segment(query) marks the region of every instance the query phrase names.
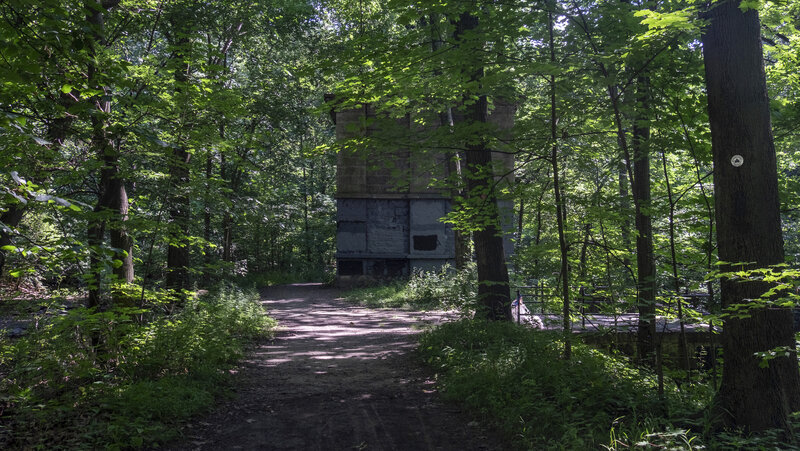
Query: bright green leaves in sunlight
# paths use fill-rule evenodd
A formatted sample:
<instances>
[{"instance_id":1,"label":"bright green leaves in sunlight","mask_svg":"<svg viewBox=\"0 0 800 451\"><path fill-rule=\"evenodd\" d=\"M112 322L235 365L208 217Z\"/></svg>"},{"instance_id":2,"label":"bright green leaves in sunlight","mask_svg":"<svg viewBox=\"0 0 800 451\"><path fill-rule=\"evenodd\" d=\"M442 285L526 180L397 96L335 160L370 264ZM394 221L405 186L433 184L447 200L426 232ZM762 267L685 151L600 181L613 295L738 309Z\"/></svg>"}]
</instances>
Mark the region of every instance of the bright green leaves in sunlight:
<instances>
[{"instance_id":1,"label":"bright green leaves in sunlight","mask_svg":"<svg viewBox=\"0 0 800 451\"><path fill-rule=\"evenodd\" d=\"M686 9L669 12L660 12L647 9L640 10L635 12L633 16L642 18L641 23L647 27L648 31L639 37L639 39L645 39L660 35L666 32L694 31L699 30L700 24L697 19L698 11L697 7L691 7Z\"/></svg>"}]
</instances>

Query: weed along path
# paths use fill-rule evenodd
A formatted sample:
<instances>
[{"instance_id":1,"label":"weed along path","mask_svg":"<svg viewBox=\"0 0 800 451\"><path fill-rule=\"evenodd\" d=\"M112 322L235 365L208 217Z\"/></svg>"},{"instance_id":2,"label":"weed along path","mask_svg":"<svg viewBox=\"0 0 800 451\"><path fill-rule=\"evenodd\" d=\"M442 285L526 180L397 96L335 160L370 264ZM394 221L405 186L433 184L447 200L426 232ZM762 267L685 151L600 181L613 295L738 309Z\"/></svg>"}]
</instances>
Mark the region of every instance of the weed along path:
<instances>
[{"instance_id":1,"label":"weed along path","mask_svg":"<svg viewBox=\"0 0 800 451\"><path fill-rule=\"evenodd\" d=\"M268 288L262 292L262 299L270 314L279 321L280 327L274 339L259 345L241 367L234 399L226 401L208 416L185 426L184 441L169 448L179 450L254 449L275 450L492 450L505 448L493 435L454 406L440 401L431 381L413 356L417 333L426 325L438 323L444 319L440 313L366 309L353 306L337 298L337 291L313 283Z\"/></svg>"}]
</instances>

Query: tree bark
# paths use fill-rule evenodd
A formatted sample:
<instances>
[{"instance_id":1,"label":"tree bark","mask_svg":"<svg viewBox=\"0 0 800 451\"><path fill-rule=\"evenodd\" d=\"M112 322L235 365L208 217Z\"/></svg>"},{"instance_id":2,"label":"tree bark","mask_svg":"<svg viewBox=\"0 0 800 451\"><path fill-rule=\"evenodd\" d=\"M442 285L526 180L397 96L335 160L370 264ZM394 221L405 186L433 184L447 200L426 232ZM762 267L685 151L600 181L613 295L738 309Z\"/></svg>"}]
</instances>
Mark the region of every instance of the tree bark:
<instances>
[{"instance_id":1,"label":"tree bark","mask_svg":"<svg viewBox=\"0 0 800 451\"><path fill-rule=\"evenodd\" d=\"M205 281L211 281L212 275L210 268L212 261L212 249L211 245L212 221L211 190L213 171L213 150L208 149L206 153L205 176L205 190L203 214L203 237L205 242L204 257L205 269L204 267Z\"/></svg>"},{"instance_id":2,"label":"tree bark","mask_svg":"<svg viewBox=\"0 0 800 451\"><path fill-rule=\"evenodd\" d=\"M171 225L169 229L169 243L167 255L167 267L166 284L167 288L178 291L189 288L190 249L186 237L189 231L190 209L188 192L190 155L185 147L179 145L173 152L169 170L169 177L171 182L172 198L170 203L169 214Z\"/></svg>"},{"instance_id":3,"label":"tree bark","mask_svg":"<svg viewBox=\"0 0 800 451\"><path fill-rule=\"evenodd\" d=\"M132 282L134 274L132 252L132 241L127 232L124 224L128 217L129 204L124 182L121 178L119 167L120 154L118 149L111 140L107 126L107 117L111 112L110 94L107 87L96 84L98 69L94 61L88 67L88 85L105 93L101 96L95 96L90 100L94 105L91 120L92 131L91 146L98 158L102 163L98 188L98 200L88 224L87 237L90 255L89 270L91 275L87 303L88 307L100 306L104 274L100 264L102 259L99 254L103 245L107 224L107 212L111 211L115 212L110 229L111 246L122 251L116 256L122 264L114 270L115 274L126 282ZM111 2L106 4L93 0L86 0L87 20L93 27L91 54L96 57L97 48L105 43L103 32L105 24L104 19L104 11L117 3Z\"/></svg>"},{"instance_id":4,"label":"tree bark","mask_svg":"<svg viewBox=\"0 0 800 451\"><path fill-rule=\"evenodd\" d=\"M170 225L168 232L167 269L165 284L168 289L179 291L189 288L190 247L186 237L189 231L190 211L189 182L190 171L189 166L191 155L183 143L177 142L170 156L168 169L170 185L169 217ZM175 92L181 110L177 113L184 119L180 125L179 135L182 136L188 133L190 127L185 116L189 114L185 109L189 108L188 101L180 97L187 95L184 91L184 87L188 82L188 76L189 66L184 57L189 41L188 37L180 37L176 43L177 51L174 59L175 69L174 76ZM185 24L173 23L174 28L178 29Z\"/></svg>"},{"instance_id":5,"label":"tree bark","mask_svg":"<svg viewBox=\"0 0 800 451\"><path fill-rule=\"evenodd\" d=\"M656 277L651 219L649 210L651 197L649 140L650 128L648 123L649 93L649 79L640 76L637 80L637 96L636 117L633 128L633 174L632 187L635 209L637 272L637 309L639 314L637 332L637 347L639 359L651 365L656 364L656 307L655 303L656 289Z\"/></svg>"},{"instance_id":6,"label":"tree bark","mask_svg":"<svg viewBox=\"0 0 800 451\"><path fill-rule=\"evenodd\" d=\"M631 263L630 256L633 252L631 241L631 230L630 217L628 213L630 210L630 202L628 189L629 183L627 175L626 164L623 156L620 160L618 166L618 188L620 203L620 210L622 211L623 217L620 227L621 238L623 248L626 252L623 256L623 263L626 267L630 267Z\"/></svg>"},{"instance_id":7,"label":"tree bark","mask_svg":"<svg viewBox=\"0 0 800 451\"><path fill-rule=\"evenodd\" d=\"M480 200L483 211L480 216L486 220L482 227L473 233L473 240L476 258L478 277L478 308L475 316L493 320L511 320L508 271L506 265L502 234L496 196L494 190L494 176L492 154L484 138L469 138L465 152L468 175L468 193L473 203ZM488 98L484 93L469 105L466 117L468 124L485 124L489 123L488 110ZM459 18L456 35L458 41L464 33L476 30L479 24L478 18L468 13L462 13ZM472 69L471 79L481 85L485 73L482 64L478 58Z\"/></svg>"},{"instance_id":8,"label":"tree bark","mask_svg":"<svg viewBox=\"0 0 800 451\"><path fill-rule=\"evenodd\" d=\"M118 220L110 229L109 233L111 246L122 251L117 256L121 263L121 265L115 268L114 273L119 280L128 283L133 283L135 274L134 272L133 255L133 239L129 234L126 225L129 218L129 200L125 184L118 172L112 184L113 203L112 207L118 214Z\"/></svg>"},{"instance_id":9,"label":"tree bark","mask_svg":"<svg viewBox=\"0 0 800 451\"><path fill-rule=\"evenodd\" d=\"M557 125L558 118L557 113L556 82L555 75L549 75L551 109L550 125L551 137L551 162L553 174L553 181L560 255L560 276L562 287L563 308L562 313L562 326L564 338L564 351L563 356L566 360L571 358L571 340L572 330L570 314L571 307L570 302L570 289L569 285L570 277L568 255L568 248L565 231L566 211L561 189L560 170L558 162ZM553 13L549 12L548 20L550 63L555 64L554 28Z\"/></svg>"},{"instance_id":10,"label":"tree bark","mask_svg":"<svg viewBox=\"0 0 800 451\"><path fill-rule=\"evenodd\" d=\"M729 0L714 4L707 13L708 25L702 34L714 168L714 191L719 259L726 263L747 262L744 268L755 268L784 263L784 255L778 193L776 156L773 141L763 61L759 18L756 10L741 11L739 0ZM787 308L760 307L752 310L747 318L728 317L724 320L722 338L725 361L720 389L717 395L718 410L728 423L751 430L774 428L790 429L789 414L800 409L800 375L797 362L791 310ZM723 280L721 286L723 308L742 303L751 303L769 287L762 283ZM788 350L771 360L766 368L760 367L761 359L754 354L783 346Z\"/></svg>"}]
</instances>

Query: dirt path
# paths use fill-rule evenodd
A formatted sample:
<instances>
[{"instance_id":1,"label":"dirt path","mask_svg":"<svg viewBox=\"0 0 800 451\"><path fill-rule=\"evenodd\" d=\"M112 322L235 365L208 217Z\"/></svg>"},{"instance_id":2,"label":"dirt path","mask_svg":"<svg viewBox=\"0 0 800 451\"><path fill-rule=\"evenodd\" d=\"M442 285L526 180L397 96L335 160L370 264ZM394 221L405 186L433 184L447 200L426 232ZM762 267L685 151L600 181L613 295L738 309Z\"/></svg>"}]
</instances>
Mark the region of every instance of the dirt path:
<instances>
[{"instance_id":1,"label":"dirt path","mask_svg":"<svg viewBox=\"0 0 800 451\"><path fill-rule=\"evenodd\" d=\"M491 434L452 405L442 403L429 380L411 354L415 344L415 335L423 325L442 321L440 314L361 309L337 300L337 291L312 284L276 287L265 290L261 296L270 313L282 326L275 339L260 345L244 364L235 399L224 404L208 417L187 426L185 442L170 448L178 450L254 449L275 450L343 450L354 449L377 450L489 450L504 448Z\"/></svg>"}]
</instances>

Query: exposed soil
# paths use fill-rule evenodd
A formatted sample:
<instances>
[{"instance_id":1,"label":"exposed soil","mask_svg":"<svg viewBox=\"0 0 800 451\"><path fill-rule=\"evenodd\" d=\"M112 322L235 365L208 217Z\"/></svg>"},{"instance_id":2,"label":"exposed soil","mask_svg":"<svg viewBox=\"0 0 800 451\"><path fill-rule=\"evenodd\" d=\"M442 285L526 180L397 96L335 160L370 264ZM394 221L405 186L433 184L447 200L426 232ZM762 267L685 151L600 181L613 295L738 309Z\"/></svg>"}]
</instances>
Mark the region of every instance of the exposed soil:
<instances>
[{"instance_id":1,"label":"exposed soil","mask_svg":"<svg viewBox=\"0 0 800 451\"><path fill-rule=\"evenodd\" d=\"M185 441L169 447L175 450L257 449L274 450L491 450L508 449L490 431L460 410L458 406L441 401L429 376L414 358L415 335L426 326L444 321L443 313L366 309L353 306L337 298L338 291L315 284L300 284L270 288L263 291L262 299L270 314L279 321L280 328L275 338L256 347L241 368L235 396L206 417L188 425L184 430Z\"/></svg>"}]
</instances>

